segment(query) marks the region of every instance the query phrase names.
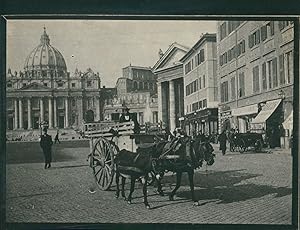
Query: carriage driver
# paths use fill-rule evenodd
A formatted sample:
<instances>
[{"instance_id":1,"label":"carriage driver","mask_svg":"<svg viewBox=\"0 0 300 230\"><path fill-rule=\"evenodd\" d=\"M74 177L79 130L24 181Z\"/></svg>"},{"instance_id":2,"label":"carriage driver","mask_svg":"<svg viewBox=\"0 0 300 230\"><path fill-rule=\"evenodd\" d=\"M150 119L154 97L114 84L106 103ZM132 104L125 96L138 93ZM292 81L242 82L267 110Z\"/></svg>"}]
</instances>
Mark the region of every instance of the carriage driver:
<instances>
[{"instance_id":1,"label":"carriage driver","mask_svg":"<svg viewBox=\"0 0 300 230\"><path fill-rule=\"evenodd\" d=\"M140 132L140 126L135 115L129 112L129 108L125 107L123 110L123 112L121 116L120 117L119 121L122 123L122 122L126 122L133 121L134 123L134 128L133 130L135 134L141 133Z\"/></svg>"}]
</instances>

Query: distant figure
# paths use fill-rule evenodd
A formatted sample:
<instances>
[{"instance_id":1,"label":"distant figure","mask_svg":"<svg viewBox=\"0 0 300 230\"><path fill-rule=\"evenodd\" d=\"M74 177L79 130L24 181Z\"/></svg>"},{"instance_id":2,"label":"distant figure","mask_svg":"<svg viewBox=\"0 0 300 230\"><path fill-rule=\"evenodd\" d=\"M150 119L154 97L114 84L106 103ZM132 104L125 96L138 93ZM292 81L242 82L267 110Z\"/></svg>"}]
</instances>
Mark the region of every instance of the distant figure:
<instances>
[{"instance_id":1,"label":"distant figure","mask_svg":"<svg viewBox=\"0 0 300 230\"><path fill-rule=\"evenodd\" d=\"M140 132L140 126L135 115L129 112L129 108L126 107L123 111L124 111L121 116L119 120L121 123L124 122L133 121L134 125L134 129L133 130L135 134L139 134Z\"/></svg>"},{"instance_id":2,"label":"distant figure","mask_svg":"<svg viewBox=\"0 0 300 230\"><path fill-rule=\"evenodd\" d=\"M60 145L59 135L59 132L58 129L54 139L54 142L56 145L57 141Z\"/></svg>"},{"instance_id":3,"label":"distant figure","mask_svg":"<svg viewBox=\"0 0 300 230\"><path fill-rule=\"evenodd\" d=\"M45 159L45 166L44 168L46 169L51 167L52 156L51 155L51 148L53 143L52 140L51 136L47 134L47 128L45 128L43 129L44 133L42 136L41 134L40 145L43 151Z\"/></svg>"},{"instance_id":4,"label":"distant figure","mask_svg":"<svg viewBox=\"0 0 300 230\"><path fill-rule=\"evenodd\" d=\"M219 149L221 150L223 155L225 155L226 149L226 144L227 138L225 130L223 130L219 137L219 141L220 145Z\"/></svg>"}]
</instances>

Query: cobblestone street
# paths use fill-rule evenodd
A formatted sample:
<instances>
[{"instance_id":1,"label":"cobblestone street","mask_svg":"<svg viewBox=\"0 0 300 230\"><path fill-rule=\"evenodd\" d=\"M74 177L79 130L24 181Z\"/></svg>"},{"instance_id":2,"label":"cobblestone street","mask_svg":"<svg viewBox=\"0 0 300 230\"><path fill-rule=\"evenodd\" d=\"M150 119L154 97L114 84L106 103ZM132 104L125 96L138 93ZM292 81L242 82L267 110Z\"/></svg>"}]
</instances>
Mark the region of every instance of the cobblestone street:
<instances>
[{"instance_id":1,"label":"cobblestone street","mask_svg":"<svg viewBox=\"0 0 300 230\"><path fill-rule=\"evenodd\" d=\"M85 144L75 148L71 143L63 142L54 146L53 163L51 168L46 171L43 167L43 162L31 162L16 160L22 155L27 155L30 159L31 152L25 150L16 154L11 152L13 144L9 144L7 155L13 155L15 159L8 158L6 181L6 192L7 222L49 222L116 223L200 223L247 224L291 224L292 208L292 160L290 152L286 150L277 150L270 153L227 153L224 157L219 151L217 145L215 145L216 160L214 165L206 168L206 166L195 172L195 193L201 206L194 206L190 198L190 193L187 175L184 175L183 185L179 189L173 202L168 200L168 196L163 197L156 195L154 187L148 187L148 199L151 207L150 211L144 207L141 186L138 182L133 197L132 205L128 204L120 198L116 199L114 195L115 189L114 182L111 191L102 191L96 187L91 169L88 167L86 159L90 149ZM164 192L168 193L175 186L176 175L168 174L163 179ZM95 193L88 192L91 187L97 188ZM129 186L127 180L126 189L127 195Z\"/></svg>"}]
</instances>

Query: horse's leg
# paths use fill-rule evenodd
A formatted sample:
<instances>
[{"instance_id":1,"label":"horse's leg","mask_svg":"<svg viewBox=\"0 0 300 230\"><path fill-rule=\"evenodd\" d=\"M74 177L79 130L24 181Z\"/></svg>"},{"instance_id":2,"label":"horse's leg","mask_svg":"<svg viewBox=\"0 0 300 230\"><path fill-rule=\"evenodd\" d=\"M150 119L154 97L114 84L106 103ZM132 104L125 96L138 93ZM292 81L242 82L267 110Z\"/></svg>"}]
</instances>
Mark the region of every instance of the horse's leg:
<instances>
[{"instance_id":1,"label":"horse's leg","mask_svg":"<svg viewBox=\"0 0 300 230\"><path fill-rule=\"evenodd\" d=\"M134 190L135 182L136 178L135 177L131 177L131 181L130 192L127 199L128 204L131 204L132 194Z\"/></svg>"},{"instance_id":2,"label":"horse's leg","mask_svg":"<svg viewBox=\"0 0 300 230\"><path fill-rule=\"evenodd\" d=\"M160 196L164 196L164 192L163 192L161 183L161 179L157 179L155 176L155 181L157 184L157 191Z\"/></svg>"},{"instance_id":3,"label":"horse's leg","mask_svg":"<svg viewBox=\"0 0 300 230\"><path fill-rule=\"evenodd\" d=\"M120 189L119 188L119 180L120 174L118 170L116 172L116 192L115 197L118 198L119 198Z\"/></svg>"},{"instance_id":4,"label":"horse's leg","mask_svg":"<svg viewBox=\"0 0 300 230\"><path fill-rule=\"evenodd\" d=\"M122 177L122 186L121 190L122 188L121 194L124 199L126 199L125 192L125 184L126 178L124 177Z\"/></svg>"},{"instance_id":5,"label":"horse's leg","mask_svg":"<svg viewBox=\"0 0 300 230\"><path fill-rule=\"evenodd\" d=\"M144 203L147 209L151 208L150 207L150 206L147 200L147 185L148 175L147 173L143 179L142 177L142 181L141 179L143 185L143 189Z\"/></svg>"},{"instance_id":6,"label":"horse's leg","mask_svg":"<svg viewBox=\"0 0 300 230\"><path fill-rule=\"evenodd\" d=\"M195 170L191 169L187 172L188 174L189 182L191 191L192 201L196 202L194 204L194 205L198 205L198 201L195 199L194 190L194 171Z\"/></svg>"},{"instance_id":7,"label":"horse's leg","mask_svg":"<svg viewBox=\"0 0 300 230\"><path fill-rule=\"evenodd\" d=\"M179 187L180 187L181 183L182 172L180 171L181 172L177 172L176 175L177 179L176 180L176 185L175 187L169 196L169 200L173 201L174 200L174 196Z\"/></svg>"}]
</instances>

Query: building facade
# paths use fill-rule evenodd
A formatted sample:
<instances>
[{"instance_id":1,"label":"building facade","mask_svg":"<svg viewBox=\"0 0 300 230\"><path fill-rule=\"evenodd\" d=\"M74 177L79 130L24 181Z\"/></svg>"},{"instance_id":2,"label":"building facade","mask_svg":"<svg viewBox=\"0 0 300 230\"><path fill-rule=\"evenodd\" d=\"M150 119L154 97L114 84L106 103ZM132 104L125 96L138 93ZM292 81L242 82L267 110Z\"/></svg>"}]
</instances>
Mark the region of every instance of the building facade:
<instances>
[{"instance_id":1,"label":"building facade","mask_svg":"<svg viewBox=\"0 0 300 230\"><path fill-rule=\"evenodd\" d=\"M183 72L184 86L184 99L185 115L184 119L185 129L188 135L194 135L200 132L207 134L218 133L218 97L216 63L216 34L209 34L207 33L202 35L194 46L180 60L183 64L184 74Z\"/></svg>"},{"instance_id":2,"label":"building facade","mask_svg":"<svg viewBox=\"0 0 300 230\"><path fill-rule=\"evenodd\" d=\"M220 102L219 107L219 119L220 129L238 128L240 132L252 131L265 133L270 142L272 142L274 147L280 146L282 137L291 135L292 130L282 128L289 117L293 112L293 86L294 70L293 66L294 48L294 38L293 23L289 21L219 21L217 24L217 58L218 58L217 69L218 74Z\"/></svg>"},{"instance_id":3,"label":"building facade","mask_svg":"<svg viewBox=\"0 0 300 230\"><path fill-rule=\"evenodd\" d=\"M159 112L158 117L159 121L162 122L163 126L168 128L172 131L176 128L181 126L182 119L184 115L184 95L183 72L183 65L179 60L188 52L189 48L175 42L173 42L164 54L160 49L159 55L159 59L153 67L153 71L157 76L158 109Z\"/></svg>"},{"instance_id":4,"label":"building facade","mask_svg":"<svg viewBox=\"0 0 300 230\"><path fill-rule=\"evenodd\" d=\"M135 114L140 125L144 125L146 123L158 123L157 91L157 77L152 73L151 68L138 66L132 66L130 65L122 69L122 77L117 79L116 87L117 95L113 99L106 101L104 108L104 120L109 121L118 121L125 108L130 109L130 113Z\"/></svg>"},{"instance_id":5,"label":"building facade","mask_svg":"<svg viewBox=\"0 0 300 230\"><path fill-rule=\"evenodd\" d=\"M76 70L72 77L67 70L66 63L62 54L54 47L50 44L50 40L45 28L40 40L40 43L26 58L23 72L14 73L9 69L6 77L7 101L7 129L14 130L21 129L39 129L39 123L44 121L48 122L49 128L58 128L81 127L83 121L90 122L100 120L101 116L101 95L100 91L101 83L99 73L95 73L89 68L84 72Z\"/></svg>"}]
</instances>

